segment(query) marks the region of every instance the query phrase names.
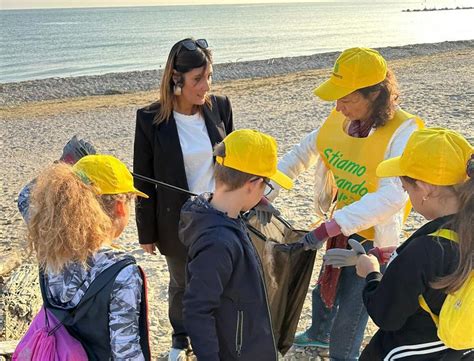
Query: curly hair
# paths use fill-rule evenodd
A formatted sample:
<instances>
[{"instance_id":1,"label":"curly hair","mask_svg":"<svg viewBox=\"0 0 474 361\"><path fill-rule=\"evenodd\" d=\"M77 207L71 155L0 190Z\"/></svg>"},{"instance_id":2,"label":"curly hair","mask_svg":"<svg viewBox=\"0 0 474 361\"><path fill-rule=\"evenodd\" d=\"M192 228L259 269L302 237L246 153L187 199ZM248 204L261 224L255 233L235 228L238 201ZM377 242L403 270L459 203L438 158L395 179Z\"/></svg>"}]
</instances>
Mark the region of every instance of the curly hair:
<instances>
[{"instance_id":1,"label":"curly hair","mask_svg":"<svg viewBox=\"0 0 474 361\"><path fill-rule=\"evenodd\" d=\"M372 101L372 106L371 119L375 128L385 125L394 115L399 99L399 92L397 79L392 71L388 68L386 77L383 81L377 84L356 90L359 92L367 99L371 93L380 92L376 99Z\"/></svg>"},{"instance_id":2,"label":"curly hair","mask_svg":"<svg viewBox=\"0 0 474 361\"><path fill-rule=\"evenodd\" d=\"M71 166L64 163L57 163L45 169L37 179L31 195L31 217L28 223L28 247L30 251L34 251L41 268L50 270L54 272L60 272L67 263L72 262L80 263L86 266L87 259L105 243L111 241L112 235L113 219L111 209L113 203L110 198L118 199L127 195L100 196L92 185L85 184L73 171Z\"/></svg>"}]
</instances>

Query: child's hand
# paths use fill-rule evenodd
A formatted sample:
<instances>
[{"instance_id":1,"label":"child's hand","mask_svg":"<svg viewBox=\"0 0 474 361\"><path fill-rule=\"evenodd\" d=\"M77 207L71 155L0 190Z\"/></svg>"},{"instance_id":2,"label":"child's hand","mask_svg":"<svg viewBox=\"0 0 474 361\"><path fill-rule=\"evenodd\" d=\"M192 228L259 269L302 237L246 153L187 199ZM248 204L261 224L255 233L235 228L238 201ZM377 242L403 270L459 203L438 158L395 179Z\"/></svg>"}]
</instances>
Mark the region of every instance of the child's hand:
<instances>
[{"instance_id":1,"label":"child's hand","mask_svg":"<svg viewBox=\"0 0 474 361\"><path fill-rule=\"evenodd\" d=\"M384 264L388 262L393 252L396 250L397 246L388 246L384 247L375 247L368 252L370 254L374 255L378 259L380 264Z\"/></svg>"},{"instance_id":2,"label":"child's hand","mask_svg":"<svg viewBox=\"0 0 474 361\"><path fill-rule=\"evenodd\" d=\"M323 256L324 264L327 265L331 265L337 268L351 266L355 266L360 255L366 254L365 250L361 244L356 240L351 238L347 241L351 248L350 250L347 249L335 248L327 250L325 255Z\"/></svg>"},{"instance_id":3,"label":"child's hand","mask_svg":"<svg viewBox=\"0 0 474 361\"><path fill-rule=\"evenodd\" d=\"M368 255L364 255L364 254L359 256L356 265L356 269L357 273L360 277L365 278L369 273L374 272L380 272L380 267L378 259L374 256L370 254Z\"/></svg>"},{"instance_id":4,"label":"child's hand","mask_svg":"<svg viewBox=\"0 0 474 361\"><path fill-rule=\"evenodd\" d=\"M379 247L379 249L381 253L382 262L381 264L387 263L390 259L390 258L393 253L398 247L396 246L388 246L384 247Z\"/></svg>"}]
</instances>

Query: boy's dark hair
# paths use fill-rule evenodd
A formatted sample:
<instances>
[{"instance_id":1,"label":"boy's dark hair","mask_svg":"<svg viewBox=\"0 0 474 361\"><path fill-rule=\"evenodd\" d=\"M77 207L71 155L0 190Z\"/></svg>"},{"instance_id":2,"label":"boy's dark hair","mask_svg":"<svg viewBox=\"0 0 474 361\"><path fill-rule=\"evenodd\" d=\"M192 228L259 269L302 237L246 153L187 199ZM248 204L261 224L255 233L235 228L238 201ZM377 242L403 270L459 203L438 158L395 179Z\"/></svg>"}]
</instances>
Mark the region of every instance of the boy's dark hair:
<instances>
[{"instance_id":1,"label":"boy's dark hair","mask_svg":"<svg viewBox=\"0 0 474 361\"><path fill-rule=\"evenodd\" d=\"M247 173L242 172L232 168L226 167L216 163L214 167L214 173L215 179L217 184L223 184L227 187L227 191L232 191L241 188L244 184L255 176Z\"/></svg>"},{"instance_id":2,"label":"boy's dark hair","mask_svg":"<svg viewBox=\"0 0 474 361\"><path fill-rule=\"evenodd\" d=\"M247 173L231 168L222 165L216 162L214 166L214 173L215 179L217 184L223 184L227 187L227 191L232 191L240 188L248 181L257 176ZM225 157L225 144L222 142L214 148L214 156Z\"/></svg>"}]
</instances>

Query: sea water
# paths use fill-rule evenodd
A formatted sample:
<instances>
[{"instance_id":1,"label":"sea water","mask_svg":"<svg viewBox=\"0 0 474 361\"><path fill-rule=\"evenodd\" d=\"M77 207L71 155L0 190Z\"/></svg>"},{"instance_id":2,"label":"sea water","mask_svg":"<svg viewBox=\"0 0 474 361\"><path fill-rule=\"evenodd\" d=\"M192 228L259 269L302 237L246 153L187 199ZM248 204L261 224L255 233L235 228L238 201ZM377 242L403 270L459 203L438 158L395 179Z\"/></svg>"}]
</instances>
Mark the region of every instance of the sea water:
<instances>
[{"instance_id":1,"label":"sea water","mask_svg":"<svg viewBox=\"0 0 474 361\"><path fill-rule=\"evenodd\" d=\"M207 39L213 51L215 63L221 63L313 54L331 51L336 51L355 46L377 47L459 40L474 39L474 10L460 10L402 13L403 9L423 8L428 2L432 6L472 6L472 0L460 1L430 1L349 0L325 2L231 5L170 6L21 10L0 10L0 83L42 78L86 75L137 70L158 69L164 66L170 48L177 40L190 36Z\"/></svg>"}]
</instances>

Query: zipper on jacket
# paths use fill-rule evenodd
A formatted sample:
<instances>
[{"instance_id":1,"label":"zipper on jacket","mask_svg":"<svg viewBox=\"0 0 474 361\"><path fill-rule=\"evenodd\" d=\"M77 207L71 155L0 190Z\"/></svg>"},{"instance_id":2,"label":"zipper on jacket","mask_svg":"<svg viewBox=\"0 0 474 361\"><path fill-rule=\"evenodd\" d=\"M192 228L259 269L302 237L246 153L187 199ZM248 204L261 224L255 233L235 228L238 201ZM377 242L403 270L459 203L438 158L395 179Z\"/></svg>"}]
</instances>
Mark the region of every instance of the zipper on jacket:
<instances>
[{"instance_id":1,"label":"zipper on jacket","mask_svg":"<svg viewBox=\"0 0 474 361\"><path fill-rule=\"evenodd\" d=\"M237 312L237 317L236 338L236 349L237 357L240 357L241 355L242 346L243 342L243 326L244 318L243 311L239 310Z\"/></svg>"}]
</instances>

